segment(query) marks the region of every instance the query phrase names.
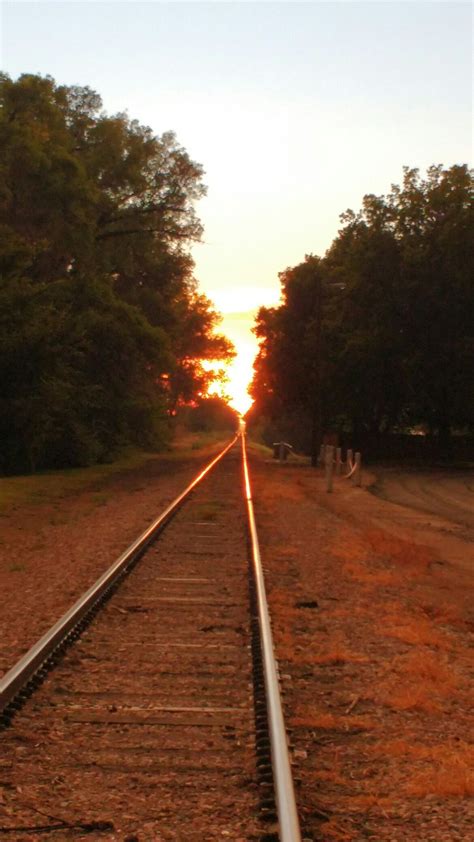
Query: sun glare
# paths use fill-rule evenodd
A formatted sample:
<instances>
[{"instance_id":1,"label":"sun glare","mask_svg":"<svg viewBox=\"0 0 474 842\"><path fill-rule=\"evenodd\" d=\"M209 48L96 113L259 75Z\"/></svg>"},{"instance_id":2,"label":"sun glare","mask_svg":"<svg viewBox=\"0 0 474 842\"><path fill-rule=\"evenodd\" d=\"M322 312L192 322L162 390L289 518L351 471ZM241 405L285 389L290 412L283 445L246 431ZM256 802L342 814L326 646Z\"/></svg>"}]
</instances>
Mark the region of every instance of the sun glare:
<instances>
[{"instance_id":1,"label":"sun glare","mask_svg":"<svg viewBox=\"0 0 474 842\"><path fill-rule=\"evenodd\" d=\"M270 289L241 287L238 292L234 289L222 290L214 296L217 304L222 313L222 319L217 328L217 332L225 334L235 346L236 356L228 366L213 360L205 364L206 370L225 371L226 378L224 383L216 381L209 387L209 394L217 394L227 399L230 405L243 416L254 402L247 391L253 377L253 364L259 349L258 341L252 330L258 308L262 303L266 306L271 306L278 302L280 293L278 288ZM243 310L227 309L235 306L239 303L251 304L252 309Z\"/></svg>"},{"instance_id":2,"label":"sun glare","mask_svg":"<svg viewBox=\"0 0 474 842\"><path fill-rule=\"evenodd\" d=\"M248 349L243 348L238 349L237 356L227 368L226 373L228 380L224 387L230 398L230 404L243 416L254 402L248 393L248 388L253 376L253 361L255 355L253 349Z\"/></svg>"},{"instance_id":3,"label":"sun glare","mask_svg":"<svg viewBox=\"0 0 474 842\"><path fill-rule=\"evenodd\" d=\"M239 414L244 415L254 402L247 391L253 375L253 362L255 354L253 348L248 350L240 348L234 360L227 366L218 361L207 361L203 366L208 370L224 370L226 379L223 383L216 381L210 384L208 395L218 395L225 398L229 403Z\"/></svg>"}]
</instances>

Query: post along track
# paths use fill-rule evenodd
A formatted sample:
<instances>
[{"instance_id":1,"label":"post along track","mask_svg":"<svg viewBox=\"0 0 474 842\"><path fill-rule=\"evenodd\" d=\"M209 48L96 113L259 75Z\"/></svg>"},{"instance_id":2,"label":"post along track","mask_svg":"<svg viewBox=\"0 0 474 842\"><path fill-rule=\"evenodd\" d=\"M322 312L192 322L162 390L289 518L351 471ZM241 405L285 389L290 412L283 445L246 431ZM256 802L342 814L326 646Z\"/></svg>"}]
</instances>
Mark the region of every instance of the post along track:
<instances>
[{"instance_id":1,"label":"post along track","mask_svg":"<svg viewBox=\"0 0 474 842\"><path fill-rule=\"evenodd\" d=\"M10 726L1 735L0 780L6 793L0 806L0 838L30 840L92 838L148 841L269 840L300 842L299 830L251 495L245 440L241 435L244 484L240 480L240 459L236 441L232 442L0 682L0 708L5 726L18 708ZM47 670L62 652L63 656L54 671ZM248 534L252 551L249 565L246 546ZM41 680L41 687L25 699Z\"/></svg>"}]
</instances>

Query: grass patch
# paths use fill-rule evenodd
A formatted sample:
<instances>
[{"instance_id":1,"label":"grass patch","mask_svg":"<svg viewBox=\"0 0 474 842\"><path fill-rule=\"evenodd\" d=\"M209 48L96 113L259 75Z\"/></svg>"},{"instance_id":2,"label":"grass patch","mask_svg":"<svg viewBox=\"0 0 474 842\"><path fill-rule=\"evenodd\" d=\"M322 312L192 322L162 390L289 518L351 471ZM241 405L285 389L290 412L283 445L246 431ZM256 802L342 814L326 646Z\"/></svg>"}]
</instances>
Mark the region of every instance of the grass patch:
<instances>
[{"instance_id":1,"label":"grass patch","mask_svg":"<svg viewBox=\"0 0 474 842\"><path fill-rule=\"evenodd\" d=\"M437 745L430 745L399 738L378 743L369 749L373 754L389 757L405 759L413 767L409 778L402 784L405 794L410 797L424 798L429 795L444 797L469 797L474 795L474 745L463 741L456 742L452 741ZM419 764L425 764L422 769Z\"/></svg>"},{"instance_id":2,"label":"grass patch","mask_svg":"<svg viewBox=\"0 0 474 842\"><path fill-rule=\"evenodd\" d=\"M199 450L201 456L213 455L217 452L232 440L233 436L232 432L218 431L197 432L181 431L180 429L173 441L171 450L168 451L166 455L167 460L174 460L178 461L187 458L195 458Z\"/></svg>"},{"instance_id":3,"label":"grass patch","mask_svg":"<svg viewBox=\"0 0 474 842\"><path fill-rule=\"evenodd\" d=\"M413 646L432 646L441 649L449 648L449 641L447 637L438 631L434 623L425 617L400 613L391 616L387 615L381 618L381 626L380 631L384 636L396 639Z\"/></svg>"},{"instance_id":4,"label":"grass patch","mask_svg":"<svg viewBox=\"0 0 474 842\"><path fill-rule=\"evenodd\" d=\"M247 440L247 450L251 453L257 455L263 456L265 458L271 458L273 455L273 449L268 446L264 445L263 443L251 440Z\"/></svg>"},{"instance_id":5,"label":"grass patch","mask_svg":"<svg viewBox=\"0 0 474 842\"><path fill-rule=\"evenodd\" d=\"M22 475L0 478L0 516L7 516L9 511L17 507L51 502L82 491L99 483L104 482L118 474L139 469L148 462L161 459L179 462L191 458L196 458L197 451L204 458L214 454L218 449L217 444L229 443L230 437L222 433L187 434L178 435L173 444L173 450L165 453L153 453L134 448L128 448L114 462L81 468L73 468L55 471L47 471L29 475ZM107 501L105 495L98 493L93 501L97 505L104 505Z\"/></svg>"},{"instance_id":6,"label":"grass patch","mask_svg":"<svg viewBox=\"0 0 474 842\"><path fill-rule=\"evenodd\" d=\"M93 484L109 478L119 473L138 468L153 459L159 458L159 455L135 449L129 449L123 453L121 457L111 463L98 465L82 468L73 468L65 470L40 472L36 474L0 478L0 511L24 505L35 505L52 501L83 490Z\"/></svg>"},{"instance_id":7,"label":"grass patch","mask_svg":"<svg viewBox=\"0 0 474 842\"><path fill-rule=\"evenodd\" d=\"M390 708L401 711L417 710L428 713L439 713L443 708L443 702L447 699L454 698L459 688L460 678L449 665L446 659L428 650L421 649L414 652L398 656L393 659L390 665L385 678L380 684L376 696L376 700Z\"/></svg>"},{"instance_id":8,"label":"grass patch","mask_svg":"<svg viewBox=\"0 0 474 842\"><path fill-rule=\"evenodd\" d=\"M406 786L406 795L420 798L429 795L434 795L444 797L459 797L463 798L474 796L474 773L473 768L463 761L452 758L445 762L441 768L437 769L430 768L414 775Z\"/></svg>"}]
</instances>

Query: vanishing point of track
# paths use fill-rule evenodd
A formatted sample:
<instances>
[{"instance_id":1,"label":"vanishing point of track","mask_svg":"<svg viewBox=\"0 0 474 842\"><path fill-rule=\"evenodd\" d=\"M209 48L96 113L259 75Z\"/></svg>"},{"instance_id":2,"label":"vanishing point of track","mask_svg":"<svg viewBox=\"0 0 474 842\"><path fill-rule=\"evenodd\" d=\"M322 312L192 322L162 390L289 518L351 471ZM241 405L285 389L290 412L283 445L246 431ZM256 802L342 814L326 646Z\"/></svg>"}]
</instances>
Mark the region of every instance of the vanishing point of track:
<instances>
[{"instance_id":1,"label":"vanishing point of track","mask_svg":"<svg viewBox=\"0 0 474 842\"><path fill-rule=\"evenodd\" d=\"M0 806L0 837L25 842L46 839L62 840L91 839L130 842L191 842L271 840L301 842L252 502L244 433L230 444L26 655L0 681L0 716L1 734L0 779L8 796Z\"/></svg>"}]
</instances>

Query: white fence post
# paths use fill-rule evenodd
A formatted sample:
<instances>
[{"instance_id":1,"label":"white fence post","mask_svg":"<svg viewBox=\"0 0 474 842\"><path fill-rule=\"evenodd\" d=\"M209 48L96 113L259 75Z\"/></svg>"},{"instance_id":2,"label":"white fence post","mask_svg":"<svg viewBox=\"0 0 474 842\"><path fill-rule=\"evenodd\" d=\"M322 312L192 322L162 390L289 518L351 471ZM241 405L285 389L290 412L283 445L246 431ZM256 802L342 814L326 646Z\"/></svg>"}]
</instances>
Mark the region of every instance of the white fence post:
<instances>
[{"instance_id":1,"label":"white fence post","mask_svg":"<svg viewBox=\"0 0 474 842\"><path fill-rule=\"evenodd\" d=\"M334 447L327 444L325 451L325 467L326 483L327 493L332 492L333 488L333 463Z\"/></svg>"},{"instance_id":2,"label":"white fence post","mask_svg":"<svg viewBox=\"0 0 474 842\"><path fill-rule=\"evenodd\" d=\"M341 473L341 454L342 450L339 446L336 449L336 474L338 477Z\"/></svg>"},{"instance_id":3,"label":"white fence post","mask_svg":"<svg viewBox=\"0 0 474 842\"><path fill-rule=\"evenodd\" d=\"M346 455L346 466L348 474L352 469L353 465L353 453L352 449L348 449Z\"/></svg>"},{"instance_id":4,"label":"white fence post","mask_svg":"<svg viewBox=\"0 0 474 842\"><path fill-rule=\"evenodd\" d=\"M361 486L361 453L356 451L355 456L355 465L354 480L354 484L359 487Z\"/></svg>"}]
</instances>

